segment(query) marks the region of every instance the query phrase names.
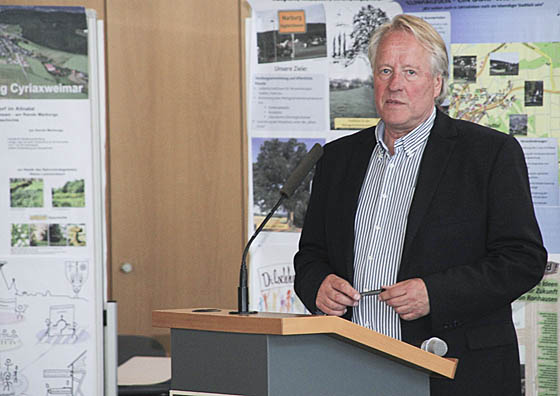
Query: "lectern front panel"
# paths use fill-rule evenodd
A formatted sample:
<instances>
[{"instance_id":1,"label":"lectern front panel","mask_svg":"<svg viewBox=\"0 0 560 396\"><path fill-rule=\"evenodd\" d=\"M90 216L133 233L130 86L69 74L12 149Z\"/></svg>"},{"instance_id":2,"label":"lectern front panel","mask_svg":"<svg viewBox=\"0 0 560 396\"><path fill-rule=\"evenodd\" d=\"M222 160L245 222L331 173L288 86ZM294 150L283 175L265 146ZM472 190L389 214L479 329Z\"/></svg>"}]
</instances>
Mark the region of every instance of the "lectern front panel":
<instances>
[{"instance_id":1,"label":"lectern front panel","mask_svg":"<svg viewBox=\"0 0 560 396\"><path fill-rule=\"evenodd\" d=\"M172 377L171 390L184 390L214 393L232 394L246 396L268 396L268 389L267 336L261 335L244 334L177 329L171 329Z\"/></svg>"},{"instance_id":2,"label":"lectern front panel","mask_svg":"<svg viewBox=\"0 0 560 396\"><path fill-rule=\"evenodd\" d=\"M269 338L269 349L274 352L269 354L269 396L303 395L346 396L429 396L429 376L425 373L402 364L333 336L323 334L321 335L299 335Z\"/></svg>"},{"instance_id":3,"label":"lectern front panel","mask_svg":"<svg viewBox=\"0 0 560 396\"><path fill-rule=\"evenodd\" d=\"M172 380L171 389L249 396L378 396L429 396L429 374L395 361L340 338L324 334L281 336L277 335L232 333L179 329L172 329Z\"/></svg>"}]
</instances>

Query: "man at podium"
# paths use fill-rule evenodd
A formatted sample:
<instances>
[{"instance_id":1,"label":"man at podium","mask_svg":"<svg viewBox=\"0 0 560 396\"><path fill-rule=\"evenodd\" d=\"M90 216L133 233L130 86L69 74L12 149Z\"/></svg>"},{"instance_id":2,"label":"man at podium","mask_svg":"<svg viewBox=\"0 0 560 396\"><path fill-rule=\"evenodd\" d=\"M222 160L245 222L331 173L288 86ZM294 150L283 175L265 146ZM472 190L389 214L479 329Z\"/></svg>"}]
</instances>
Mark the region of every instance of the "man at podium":
<instances>
[{"instance_id":1,"label":"man at podium","mask_svg":"<svg viewBox=\"0 0 560 396\"><path fill-rule=\"evenodd\" d=\"M374 32L369 47L374 78L375 104L381 120L378 125L327 144L323 156L317 165L311 197L295 260L295 290L310 312L341 316L361 325L417 346L431 337L439 337L448 344L448 356L460 359L454 380L432 378L431 395L521 395L517 336L512 321L511 302L536 285L543 275L547 257L534 213L524 155L517 140L513 137L467 121L451 119L437 107L446 98L448 79L448 57L443 40L430 24L414 16L400 15ZM377 288L380 294L360 294Z\"/></svg>"}]
</instances>

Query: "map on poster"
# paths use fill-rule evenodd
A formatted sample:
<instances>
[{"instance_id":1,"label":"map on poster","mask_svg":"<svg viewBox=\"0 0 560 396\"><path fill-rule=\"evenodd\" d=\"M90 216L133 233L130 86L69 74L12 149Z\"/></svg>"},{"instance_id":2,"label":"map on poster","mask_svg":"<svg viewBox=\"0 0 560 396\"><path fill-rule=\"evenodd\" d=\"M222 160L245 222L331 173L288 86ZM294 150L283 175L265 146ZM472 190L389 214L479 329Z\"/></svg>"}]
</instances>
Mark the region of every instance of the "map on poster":
<instances>
[{"instance_id":1,"label":"map on poster","mask_svg":"<svg viewBox=\"0 0 560 396\"><path fill-rule=\"evenodd\" d=\"M529 169L534 204L559 206L558 187L558 138L560 138L560 116L557 111L560 107L560 42L551 42L533 43L452 44L452 77L449 113L452 117L478 123L515 136L519 139L525 153Z\"/></svg>"},{"instance_id":2,"label":"map on poster","mask_svg":"<svg viewBox=\"0 0 560 396\"><path fill-rule=\"evenodd\" d=\"M548 208L548 217L555 214L559 204L558 139L560 135L560 116L557 111L560 107L560 42L539 42L505 43L451 44L452 76L450 90L449 114L454 117L485 125L518 138L523 148L528 165L533 200L538 209L537 214ZM560 255L550 254L545 277L538 285L513 303L514 320L519 340L522 369L523 393L527 395L547 394L558 395L558 289L560 278L559 269ZM557 244L550 243L551 227L547 227L541 214L539 219L545 238L545 244L550 253L557 253Z\"/></svg>"},{"instance_id":3,"label":"map on poster","mask_svg":"<svg viewBox=\"0 0 560 396\"><path fill-rule=\"evenodd\" d=\"M449 111L452 117L484 124L495 129L518 136L560 138L560 117L557 111L560 105L560 42L548 43L507 43L485 44L452 44L453 72L453 80Z\"/></svg>"}]
</instances>

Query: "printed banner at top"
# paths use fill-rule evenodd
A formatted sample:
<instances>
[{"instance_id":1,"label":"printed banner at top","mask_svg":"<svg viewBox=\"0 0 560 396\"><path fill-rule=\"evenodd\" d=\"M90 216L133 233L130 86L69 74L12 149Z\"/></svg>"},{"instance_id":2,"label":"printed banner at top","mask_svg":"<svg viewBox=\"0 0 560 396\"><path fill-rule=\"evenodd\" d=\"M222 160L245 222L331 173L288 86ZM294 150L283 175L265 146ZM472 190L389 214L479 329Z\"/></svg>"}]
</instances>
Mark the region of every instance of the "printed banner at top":
<instances>
[{"instance_id":1,"label":"printed banner at top","mask_svg":"<svg viewBox=\"0 0 560 396\"><path fill-rule=\"evenodd\" d=\"M306 27L305 10L292 10L290 11L278 11L279 31L280 34L306 33Z\"/></svg>"}]
</instances>

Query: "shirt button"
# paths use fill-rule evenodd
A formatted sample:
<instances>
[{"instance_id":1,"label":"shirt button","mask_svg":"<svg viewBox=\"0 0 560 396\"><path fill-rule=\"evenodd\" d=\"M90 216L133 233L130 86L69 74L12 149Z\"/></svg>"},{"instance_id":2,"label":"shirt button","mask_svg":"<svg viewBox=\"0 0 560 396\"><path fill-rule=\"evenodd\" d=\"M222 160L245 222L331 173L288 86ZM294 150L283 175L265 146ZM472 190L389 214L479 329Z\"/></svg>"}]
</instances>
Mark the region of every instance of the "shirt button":
<instances>
[{"instance_id":1,"label":"shirt button","mask_svg":"<svg viewBox=\"0 0 560 396\"><path fill-rule=\"evenodd\" d=\"M383 194L381 195L382 199L386 199L387 198L387 194Z\"/></svg>"},{"instance_id":2,"label":"shirt button","mask_svg":"<svg viewBox=\"0 0 560 396\"><path fill-rule=\"evenodd\" d=\"M376 231L378 231L382 228L378 225L377 225L374 227Z\"/></svg>"}]
</instances>

